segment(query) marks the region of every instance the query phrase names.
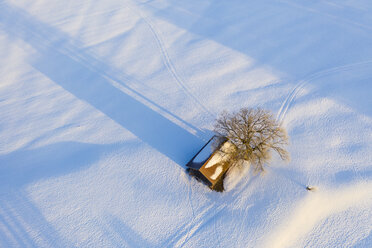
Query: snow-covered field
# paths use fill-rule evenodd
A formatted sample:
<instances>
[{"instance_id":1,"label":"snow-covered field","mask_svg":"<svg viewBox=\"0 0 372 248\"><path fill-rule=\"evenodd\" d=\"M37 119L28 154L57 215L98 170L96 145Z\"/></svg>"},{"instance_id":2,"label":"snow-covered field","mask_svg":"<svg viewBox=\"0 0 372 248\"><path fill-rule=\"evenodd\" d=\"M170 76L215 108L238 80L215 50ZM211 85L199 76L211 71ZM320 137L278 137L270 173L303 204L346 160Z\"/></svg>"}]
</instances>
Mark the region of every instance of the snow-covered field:
<instances>
[{"instance_id":1,"label":"snow-covered field","mask_svg":"<svg viewBox=\"0 0 372 248\"><path fill-rule=\"evenodd\" d=\"M0 0L0 247L372 247L372 2L368 0L250 0L118 1ZM209 138L216 117L221 111L258 106L272 110L287 129L291 139L290 150L292 161L287 165L275 157L265 175L258 176L246 170L242 181L227 181L228 192L220 193L213 192L187 175L184 166ZM311 192L304 190L307 185L318 188Z\"/></svg>"}]
</instances>

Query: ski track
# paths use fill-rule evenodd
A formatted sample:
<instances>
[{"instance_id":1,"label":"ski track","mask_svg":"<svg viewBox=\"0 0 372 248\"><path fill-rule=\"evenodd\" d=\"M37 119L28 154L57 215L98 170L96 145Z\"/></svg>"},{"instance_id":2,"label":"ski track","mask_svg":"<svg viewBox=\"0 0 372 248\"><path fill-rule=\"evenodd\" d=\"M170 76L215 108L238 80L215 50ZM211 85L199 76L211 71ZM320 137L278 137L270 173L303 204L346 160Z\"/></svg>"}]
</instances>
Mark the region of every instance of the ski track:
<instances>
[{"instance_id":1,"label":"ski track","mask_svg":"<svg viewBox=\"0 0 372 248\"><path fill-rule=\"evenodd\" d=\"M178 247L182 247L185 244L188 239L190 234L191 228L194 222L196 217L195 218L195 213L194 208L192 202L192 192L191 177L187 172L186 175L188 179L188 200L190 207L192 211L192 217L190 222L190 226L188 228L187 234L186 234L184 239L180 246Z\"/></svg>"},{"instance_id":2,"label":"ski track","mask_svg":"<svg viewBox=\"0 0 372 248\"><path fill-rule=\"evenodd\" d=\"M240 211L240 223L239 228L237 233L239 233L239 237L242 237L240 236L244 235L242 231L243 231L243 227L245 223L245 221L247 217L248 210L251 206L252 205L248 205L246 208Z\"/></svg>"},{"instance_id":3,"label":"ski track","mask_svg":"<svg viewBox=\"0 0 372 248\"><path fill-rule=\"evenodd\" d=\"M351 70L355 67L364 65L372 63L372 60L367 60L369 61L366 61L355 63L334 67L317 72L312 74L308 76L304 79L300 80L298 84L296 84L290 93L286 98L282 104L277 114L276 120L280 123L282 123L287 113L297 96L306 85L312 81L320 78L337 72L341 72Z\"/></svg>"},{"instance_id":4,"label":"ski track","mask_svg":"<svg viewBox=\"0 0 372 248\"><path fill-rule=\"evenodd\" d=\"M225 205L220 205L216 211L214 205L209 205L209 207L207 207L200 211L200 213L196 215L194 221L183 225L179 230L174 233L176 234L163 244L163 247L181 247L186 244L187 241L191 239L194 235L199 230L205 225L213 219L217 211L217 214L223 210L227 206Z\"/></svg>"},{"instance_id":5,"label":"ski track","mask_svg":"<svg viewBox=\"0 0 372 248\"><path fill-rule=\"evenodd\" d=\"M194 218L194 223L190 223L188 226L189 230L187 234L188 238L184 238L186 235L179 237L178 241L172 243L179 243L179 240L183 239L184 240L181 245L175 246L176 247L181 247L196 234L198 230L202 227L207 224L211 221L219 214L229 206L229 204L220 204L217 201L212 204L205 205L205 207L200 210L200 214ZM227 197L228 199L223 201L232 203L236 201L236 200L244 191L248 189L247 184L250 183L255 177L252 180L246 181L236 186L235 191L230 191L231 195ZM247 214L247 209L251 206L249 205L244 211L244 216L248 215ZM181 227L179 232L182 232L183 227ZM213 223L215 229L216 227L216 223ZM242 230L242 222L240 230Z\"/></svg>"},{"instance_id":6,"label":"ski track","mask_svg":"<svg viewBox=\"0 0 372 248\"><path fill-rule=\"evenodd\" d=\"M220 234L217 227L217 221L214 221L213 224L213 228L214 232L216 235L217 239L217 243L218 247L222 247L220 245L221 241ZM217 211L217 209L215 209L214 217L216 217L220 212Z\"/></svg>"},{"instance_id":7,"label":"ski track","mask_svg":"<svg viewBox=\"0 0 372 248\"><path fill-rule=\"evenodd\" d=\"M208 114L211 118L215 119L216 114L215 114L211 111L193 94L191 92L178 74L173 63L170 58L165 45L159 33L154 26L151 21L138 10L139 11L133 10L142 18L149 28L159 48L160 53L162 54L163 62L165 66L171 74L179 86L184 92L184 93L196 102L202 110Z\"/></svg>"},{"instance_id":8,"label":"ski track","mask_svg":"<svg viewBox=\"0 0 372 248\"><path fill-rule=\"evenodd\" d=\"M187 242L189 240L204 226L210 222L219 214L229 206L229 204L219 204L219 202L215 202L212 204L207 204L198 212L200 213L195 215L194 209L192 207L193 217L189 223L182 226L175 232L179 235L176 235L164 244L168 247L183 247ZM225 202L234 202L243 192L243 191L247 189L246 184L249 182L247 181L242 184L236 187L236 192L231 191L232 195ZM191 205L192 203L191 194L189 194L189 201ZM214 230L216 230L216 223L213 223L214 227ZM190 182L190 189L192 194L192 187ZM192 178L189 179L192 180Z\"/></svg>"}]
</instances>

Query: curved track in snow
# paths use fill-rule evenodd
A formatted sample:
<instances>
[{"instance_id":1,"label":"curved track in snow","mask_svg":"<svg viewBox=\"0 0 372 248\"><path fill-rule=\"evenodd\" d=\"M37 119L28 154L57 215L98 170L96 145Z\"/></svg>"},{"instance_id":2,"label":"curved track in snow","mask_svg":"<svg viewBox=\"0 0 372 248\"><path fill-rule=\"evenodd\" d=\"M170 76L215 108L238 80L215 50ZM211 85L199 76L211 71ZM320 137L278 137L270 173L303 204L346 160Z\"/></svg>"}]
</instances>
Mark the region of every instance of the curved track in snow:
<instances>
[{"instance_id":1,"label":"curved track in snow","mask_svg":"<svg viewBox=\"0 0 372 248\"><path fill-rule=\"evenodd\" d=\"M181 89L183 90L183 92L199 105L202 110L206 113L213 118L215 118L215 114L204 105L190 90L186 85L182 79L178 74L172 61L168 53L165 45L162 38L161 38L160 34L156 29L155 25L145 16L139 11L141 10L138 10L134 12L136 12L148 26L158 46L163 59L163 63Z\"/></svg>"},{"instance_id":2,"label":"curved track in snow","mask_svg":"<svg viewBox=\"0 0 372 248\"><path fill-rule=\"evenodd\" d=\"M277 114L276 120L281 123L282 123L289 109L296 98L301 91L306 85L312 81L326 76L334 73L348 71L353 69L356 67L365 65L370 64L372 64L372 60L368 60L370 61L366 61L335 67L334 67L320 71L314 73L299 81L288 95L282 104Z\"/></svg>"}]
</instances>

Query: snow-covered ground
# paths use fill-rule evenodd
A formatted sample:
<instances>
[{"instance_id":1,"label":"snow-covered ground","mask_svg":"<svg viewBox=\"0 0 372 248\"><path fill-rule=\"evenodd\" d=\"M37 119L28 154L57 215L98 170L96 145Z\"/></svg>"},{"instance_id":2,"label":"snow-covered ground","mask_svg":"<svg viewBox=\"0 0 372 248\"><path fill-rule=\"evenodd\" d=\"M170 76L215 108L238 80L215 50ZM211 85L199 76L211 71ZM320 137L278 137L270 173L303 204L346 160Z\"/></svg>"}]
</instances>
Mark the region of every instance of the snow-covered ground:
<instances>
[{"instance_id":1,"label":"snow-covered ground","mask_svg":"<svg viewBox=\"0 0 372 248\"><path fill-rule=\"evenodd\" d=\"M372 2L368 0L317 0L311 1L289 0L172 1L168 0L139 1L51 0L0 0L0 247L372 247ZM292 160L288 165L275 158L264 176L258 176L247 170L241 181L222 194L213 192L187 175L183 167L211 136L214 120L221 111L259 106L272 110L287 129L291 139L290 151ZM307 185L316 187L315 191L305 191Z\"/></svg>"}]
</instances>

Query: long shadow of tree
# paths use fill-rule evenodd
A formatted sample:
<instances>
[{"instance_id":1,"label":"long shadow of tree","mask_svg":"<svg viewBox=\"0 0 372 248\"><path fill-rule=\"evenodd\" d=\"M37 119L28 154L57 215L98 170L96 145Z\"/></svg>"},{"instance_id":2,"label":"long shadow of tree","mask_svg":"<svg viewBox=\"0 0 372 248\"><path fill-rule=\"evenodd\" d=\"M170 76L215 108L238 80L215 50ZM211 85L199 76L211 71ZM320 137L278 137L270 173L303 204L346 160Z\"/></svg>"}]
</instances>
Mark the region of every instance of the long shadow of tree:
<instances>
[{"instance_id":1,"label":"long shadow of tree","mask_svg":"<svg viewBox=\"0 0 372 248\"><path fill-rule=\"evenodd\" d=\"M0 12L0 22L5 30L15 38L21 39L33 47L38 52L31 60L31 65L53 81L78 98L88 103L125 128L142 140L180 165L183 166L201 146L203 143L202 139L193 134L171 121L142 102L113 86L112 81L117 78L97 69L94 58L76 47L70 37L50 26L39 21L21 9L7 5L3 3ZM93 63L89 62L94 59ZM187 125L192 126L184 121Z\"/></svg>"},{"instance_id":2,"label":"long shadow of tree","mask_svg":"<svg viewBox=\"0 0 372 248\"><path fill-rule=\"evenodd\" d=\"M125 82L119 82L117 75L111 75L100 67L101 62L76 47L70 37L50 26L39 21L23 10L0 2L0 26L11 38L23 40L37 51L36 55L30 59L30 64L36 69L76 97L92 106L131 132L143 141L181 166L185 164L203 144L203 140L165 117L161 113L165 113L179 122L200 132L199 130L155 103L127 87L137 98L132 96L113 86L113 80L125 86ZM45 246L50 247L73 247L73 245L63 240L54 228L28 198L24 188L27 184L43 179L68 174L87 167L97 160L102 152L113 148L109 145L100 145L70 142L63 142L34 149L22 148L9 154L0 156L0 246L10 247L14 246L29 247ZM160 109L161 114L153 109Z\"/></svg>"}]
</instances>

